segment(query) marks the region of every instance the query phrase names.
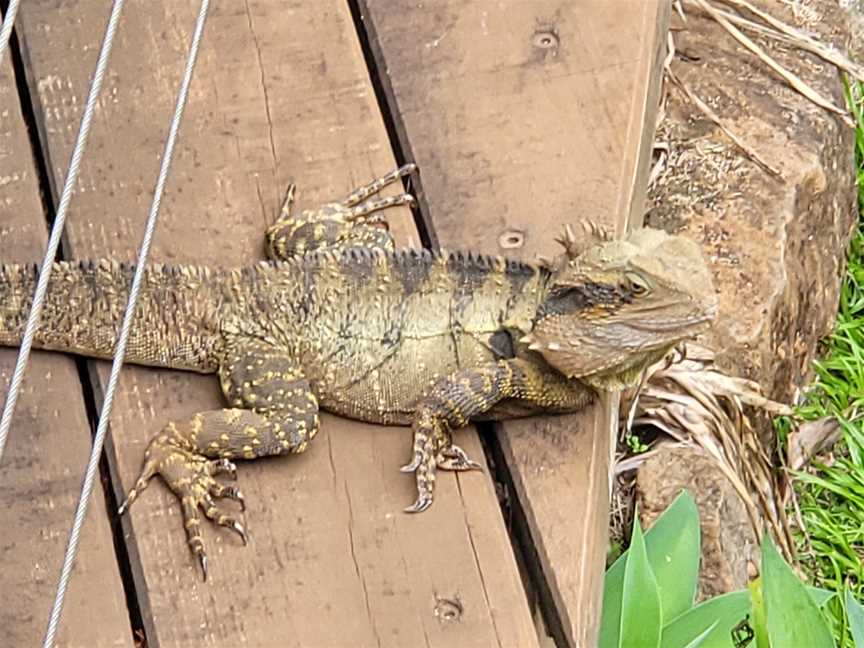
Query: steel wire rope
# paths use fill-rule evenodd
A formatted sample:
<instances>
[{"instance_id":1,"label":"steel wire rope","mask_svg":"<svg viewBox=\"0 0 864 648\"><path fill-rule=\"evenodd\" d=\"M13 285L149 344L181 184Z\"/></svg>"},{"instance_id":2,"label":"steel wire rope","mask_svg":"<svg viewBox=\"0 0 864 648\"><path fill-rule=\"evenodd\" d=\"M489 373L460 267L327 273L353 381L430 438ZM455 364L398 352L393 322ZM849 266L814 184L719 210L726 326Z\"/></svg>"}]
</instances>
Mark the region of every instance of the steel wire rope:
<instances>
[{"instance_id":1,"label":"steel wire rope","mask_svg":"<svg viewBox=\"0 0 864 648\"><path fill-rule=\"evenodd\" d=\"M108 22L76 139L70 161L60 200L39 274L36 288L12 377L9 386L0 424L0 461L2 458L21 385L28 362L34 336L40 319L42 307L73 191L77 181L81 160L87 144L90 128L100 92L124 0L115 0ZM4 27L9 20L8 15Z\"/></svg>"},{"instance_id":2,"label":"steel wire rope","mask_svg":"<svg viewBox=\"0 0 864 648\"><path fill-rule=\"evenodd\" d=\"M77 550L78 543L106 434L114 396L125 353L126 345L134 316L134 312L144 275L145 267L172 158L182 116L185 107L209 7L209 0L202 0L190 46L184 73L173 114L142 242L140 248L128 301L115 352L108 384L72 528L57 589L56 595L42 648L52 648L59 624L66 590Z\"/></svg>"},{"instance_id":3,"label":"steel wire rope","mask_svg":"<svg viewBox=\"0 0 864 648\"><path fill-rule=\"evenodd\" d=\"M2 65L3 56L8 46L20 2L20 0L10 0L6 13L3 17L2 26L0 29L0 65Z\"/></svg>"}]
</instances>

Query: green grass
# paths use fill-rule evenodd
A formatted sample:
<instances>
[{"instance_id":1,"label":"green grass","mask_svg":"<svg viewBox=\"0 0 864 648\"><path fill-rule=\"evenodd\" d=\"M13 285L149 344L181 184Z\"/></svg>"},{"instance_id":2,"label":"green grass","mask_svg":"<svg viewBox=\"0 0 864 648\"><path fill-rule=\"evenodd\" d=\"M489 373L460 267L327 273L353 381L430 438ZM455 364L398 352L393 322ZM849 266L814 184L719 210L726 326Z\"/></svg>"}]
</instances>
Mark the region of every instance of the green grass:
<instances>
[{"instance_id":1,"label":"green grass","mask_svg":"<svg viewBox=\"0 0 864 648\"><path fill-rule=\"evenodd\" d=\"M799 547L802 564L818 585L841 593L847 584L860 602L864 599L864 111L862 107L864 84L858 84L847 92L847 98L857 120L856 139L856 158L858 189L859 225L850 246L847 266L841 290L838 316L834 331L824 342L820 360L816 364L816 380L795 412L807 421L833 414L842 421L843 437L835 448L836 461L831 466L815 465L816 470L795 477L800 506L810 539L809 548L802 534ZM840 595L830 609L834 617L834 632L839 648L853 646L845 625L845 614ZM777 421L782 445L790 425L787 421Z\"/></svg>"}]
</instances>

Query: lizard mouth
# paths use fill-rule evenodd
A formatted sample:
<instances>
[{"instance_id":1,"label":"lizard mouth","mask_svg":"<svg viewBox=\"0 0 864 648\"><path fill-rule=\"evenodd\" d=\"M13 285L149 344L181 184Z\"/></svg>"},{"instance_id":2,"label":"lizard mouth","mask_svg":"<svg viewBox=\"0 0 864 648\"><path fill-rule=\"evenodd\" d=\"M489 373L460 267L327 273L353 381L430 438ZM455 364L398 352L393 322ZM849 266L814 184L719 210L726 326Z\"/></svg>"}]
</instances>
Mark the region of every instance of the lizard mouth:
<instances>
[{"instance_id":1,"label":"lizard mouth","mask_svg":"<svg viewBox=\"0 0 864 648\"><path fill-rule=\"evenodd\" d=\"M622 323L635 330L660 333L677 330L685 330L692 327L702 328L716 318L718 307L718 301L716 297L700 303L696 301L675 299L669 299L636 305L632 304L615 319L616 323Z\"/></svg>"},{"instance_id":2,"label":"lizard mouth","mask_svg":"<svg viewBox=\"0 0 864 648\"><path fill-rule=\"evenodd\" d=\"M682 340L693 338L708 327L716 315L716 308L712 307L682 315L652 318L643 316L620 317L600 322L595 321L569 320L560 317L538 323L532 331L520 341L528 345L528 349L540 353L549 364L569 377L588 378L593 375L614 373L616 369L639 365L642 360L670 348Z\"/></svg>"},{"instance_id":3,"label":"lizard mouth","mask_svg":"<svg viewBox=\"0 0 864 648\"><path fill-rule=\"evenodd\" d=\"M637 320L629 323L629 327L635 330L651 333L663 333L673 331L679 331L683 332L692 330L699 331L704 330L714 319L716 315L716 308L709 312L682 319L678 318L662 320Z\"/></svg>"}]
</instances>

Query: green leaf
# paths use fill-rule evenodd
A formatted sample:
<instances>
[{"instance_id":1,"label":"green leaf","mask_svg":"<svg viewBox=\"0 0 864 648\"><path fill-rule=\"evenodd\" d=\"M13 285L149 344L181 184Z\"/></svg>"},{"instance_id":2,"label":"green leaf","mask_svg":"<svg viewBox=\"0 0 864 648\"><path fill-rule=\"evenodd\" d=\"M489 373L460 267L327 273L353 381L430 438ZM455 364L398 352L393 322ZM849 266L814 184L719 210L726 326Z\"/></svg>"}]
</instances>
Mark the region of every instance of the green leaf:
<instances>
[{"instance_id":1,"label":"green leaf","mask_svg":"<svg viewBox=\"0 0 864 648\"><path fill-rule=\"evenodd\" d=\"M847 588L845 592L845 602L850 631L856 648L864 648L864 607L856 600L851 591Z\"/></svg>"},{"instance_id":2,"label":"green leaf","mask_svg":"<svg viewBox=\"0 0 864 648\"><path fill-rule=\"evenodd\" d=\"M778 647L789 646L806 646L810 648L834 648L835 644L832 635L825 619L803 584L791 568L782 558L767 533L762 545L762 571L764 606L769 638L772 646Z\"/></svg>"},{"instance_id":3,"label":"green leaf","mask_svg":"<svg viewBox=\"0 0 864 648\"><path fill-rule=\"evenodd\" d=\"M769 640L764 606L762 576L760 576L748 584L749 591L751 596L751 626L754 631L756 643L756 648L771 648Z\"/></svg>"},{"instance_id":4,"label":"green leaf","mask_svg":"<svg viewBox=\"0 0 864 648\"><path fill-rule=\"evenodd\" d=\"M705 601L685 612L665 625L662 633L661 648L685 648L704 635L703 643L697 644L702 648L733 648L731 637L732 629L745 619L750 609L750 596L747 589L721 595Z\"/></svg>"},{"instance_id":5,"label":"green leaf","mask_svg":"<svg viewBox=\"0 0 864 648\"><path fill-rule=\"evenodd\" d=\"M692 497L684 490L658 518L644 535L648 559L656 579L661 601L662 619L672 619L690 608L694 601L698 577L700 536L698 509ZM608 570L605 577L599 644L603 648L618 648L624 573L628 552L624 552Z\"/></svg>"},{"instance_id":6,"label":"green leaf","mask_svg":"<svg viewBox=\"0 0 864 648\"><path fill-rule=\"evenodd\" d=\"M643 535L637 516L634 520L633 531L624 573L621 615L620 646L628 648L655 648L659 646L662 621L660 597L656 580L649 563Z\"/></svg>"},{"instance_id":7,"label":"green leaf","mask_svg":"<svg viewBox=\"0 0 864 648\"><path fill-rule=\"evenodd\" d=\"M685 646L684 648L705 648L706 645L705 642L709 634L715 629L718 624L719 623L715 621L711 626Z\"/></svg>"},{"instance_id":8,"label":"green leaf","mask_svg":"<svg viewBox=\"0 0 864 648\"><path fill-rule=\"evenodd\" d=\"M805 588L810 596L819 608L821 608L833 597L837 594L837 592L808 585L806 585ZM864 648L863 644L861 648Z\"/></svg>"}]
</instances>

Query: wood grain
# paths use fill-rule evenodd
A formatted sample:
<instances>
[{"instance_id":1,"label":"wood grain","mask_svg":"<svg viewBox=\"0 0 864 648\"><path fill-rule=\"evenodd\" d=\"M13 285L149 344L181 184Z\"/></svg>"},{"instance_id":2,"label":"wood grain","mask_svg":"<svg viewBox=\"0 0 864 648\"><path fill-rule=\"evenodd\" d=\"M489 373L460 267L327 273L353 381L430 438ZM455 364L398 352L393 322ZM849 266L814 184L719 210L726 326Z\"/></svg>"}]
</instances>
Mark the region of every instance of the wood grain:
<instances>
[{"instance_id":1,"label":"wood grain","mask_svg":"<svg viewBox=\"0 0 864 648\"><path fill-rule=\"evenodd\" d=\"M0 467L0 543L3 567L0 571L0 624L3 646L40 646L47 626L90 447L90 430L77 371L73 359L32 352ZM67 595L57 643L61 647L132 647L132 636L101 485L97 482L80 541L78 558ZM25 123L22 116L8 50L0 74L0 260L10 264L41 259L47 242L46 223ZM0 349L0 393L4 398L16 362L17 350Z\"/></svg>"},{"instance_id":2,"label":"wood grain","mask_svg":"<svg viewBox=\"0 0 864 648\"><path fill-rule=\"evenodd\" d=\"M668 3L657 0L608 0L576 3L559 0L496 2L452 0L419 4L412 0L360 1L372 53L380 70L386 70L382 83L403 149L419 164L432 237L448 248L465 248L526 258L557 253L554 241L564 224L592 219L620 233L641 223L668 16ZM525 519L542 576L541 593L548 601L546 618L559 644L593 646L599 621L608 518L608 471L613 438L614 399L604 407L595 407L580 416L528 419L500 426L501 451Z\"/></svg>"},{"instance_id":3,"label":"wood grain","mask_svg":"<svg viewBox=\"0 0 864 648\"><path fill-rule=\"evenodd\" d=\"M224 530L205 529L212 577L204 585L185 543L176 498L155 481L124 520L149 646L536 646L536 636L489 475L442 476L436 506L423 516L400 513L415 498L413 479L397 471L411 454L408 430L360 425L330 416L305 455L242 464L239 481L248 501L249 548ZM153 261L198 261L221 267L262 258L263 229L273 221L287 182L296 180L301 208L332 199L395 166L347 5L341 1L251 1L213 4L153 248ZM127 3L70 217L68 238L74 255L133 258L142 230L198 2ZM45 1L24 3L19 22L28 50L30 81L42 114L41 133L53 162L67 157L105 17L105 2L86 0L69 5ZM167 421L221 405L214 378L131 367L124 370L112 418L115 470L125 486L132 484L148 439ZM415 234L410 212L392 213L390 222L402 243ZM94 363L97 387L105 384L107 365ZM454 602L463 611L452 621L446 617ZM465 445L482 458L475 435Z\"/></svg>"}]
</instances>

